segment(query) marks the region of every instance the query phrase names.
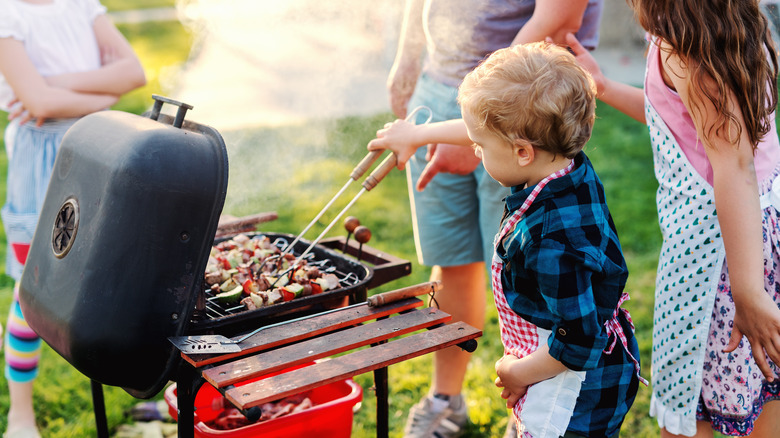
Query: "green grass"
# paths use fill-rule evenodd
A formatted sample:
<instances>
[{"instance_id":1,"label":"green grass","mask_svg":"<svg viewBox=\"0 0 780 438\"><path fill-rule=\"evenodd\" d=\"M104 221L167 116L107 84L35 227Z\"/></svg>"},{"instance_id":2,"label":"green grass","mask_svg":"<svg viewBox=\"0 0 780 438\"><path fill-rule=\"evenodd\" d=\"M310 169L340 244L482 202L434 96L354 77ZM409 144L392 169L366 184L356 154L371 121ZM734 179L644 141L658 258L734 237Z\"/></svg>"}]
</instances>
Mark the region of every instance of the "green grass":
<instances>
[{"instance_id":1,"label":"green grass","mask_svg":"<svg viewBox=\"0 0 780 438\"><path fill-rule=\"evenodd\" d=\"M117 26L120 30L132 44L141 61L146 73L147 84L123 96L114 109L126 111L139 114L146 110L152 103L151 95L163 93L163 84L167 78L175 77L178 71L189 57L190 49L194 39L189 30L177 21L136 24L121 24ZM165 40L165 45L159 42Z\"/></svg>"},{"instance_id":2,"label":"green grass","mask_svg":"<svg viewBox=\"0 0 780 438\"><path fill-rule=\"evenodd\" d=\"M379 126L393 119L389 113L368 117L352 117L335 120L314 120L300 126L221 132L229 149L230 179L224 212L238 216L276 210L280 219L262 226L263 231L297 234L345 183L352 168L365 154L365 146ZM633 299L626 304L636 323L645 377L649 377L654 276L660 240L654 203L655 182L652 171L652 159L646 128L604 105L600 105L593 138L586 149L603 181L630 270L628 289ZM45 437L72 437L95 436L89 381L49 348L45 346L35 393L36 414ZM363 195L349 212L372 230L371 247L412 261L412 275L383 286L378 292L426 281L430 271L416 262L405 177L401 172L393 171L377 188ZM147 72L149 85L124 97L115 108L141 114L151 103L150 94L163 92L160 79L175 73L187 57L192 38L178 23L155 23L151 25L124 25L120 28L137 50ZM501 437L509 414L493 385L495 360L502 354L496 314L489 296L486 329L473 356L465 384L471 420L466 437ZM431 368L431 355L393 365L389 370L391 437L400 438L408 409L428 390ZM650 388L640 388L639 396L622 429L623 437L657 437L657 426L648 416ZM362 407L355 415L353 437L375 437L375 403L371 373L355 377L365 390ZM130 421L124 413L138 401L119 388L106 387L106 403L109 426L114 434L118 426ZM0 274L0 321L4 322L11 299L11 280ZM8 401L5 379L0 380L0 430L4 430ZM162 1L124 2L116 0L105 2L112 9L174 3ZM4 194L7 162L4 152L0 154L0 189ZM333 214L344 206L358 188L354 187L333 206ZM327 215L308 237L316 236L332 216ZM5 238L0 227L0 259L4 259ZM334 227L331 235L343 235L342 227Z\"/></svg>"}]
</instances>

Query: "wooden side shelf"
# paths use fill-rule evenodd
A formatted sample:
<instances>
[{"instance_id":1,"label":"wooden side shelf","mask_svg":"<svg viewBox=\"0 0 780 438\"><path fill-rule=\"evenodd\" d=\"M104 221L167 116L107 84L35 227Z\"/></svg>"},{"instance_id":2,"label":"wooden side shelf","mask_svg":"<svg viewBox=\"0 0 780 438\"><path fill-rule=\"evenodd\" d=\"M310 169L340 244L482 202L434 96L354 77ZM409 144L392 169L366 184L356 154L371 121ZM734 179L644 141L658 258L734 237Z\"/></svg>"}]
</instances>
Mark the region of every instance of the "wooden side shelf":
<instances>
[{"instance_id":1,"label":"wooden side shelf","mask_svg":"<svg viewBox=\"0 0 780 438\"><path fill-rule=\"evenodd\" d=\"M450 319L449 315L436 309L425 310L418 312L412 312L381 320L304 341L214 367L203 372L204 378L216 388L223 388L251 378L258 377L301 364L386 340L425 328L446 322Z\"/></svg>"},{"instance_id":2,"label":"wooden side shelf","mask_svg":"<svg viewBox=\"0 0 780 438\"><path fill-rule=\"evenodd\" d=\"M447 324L451 316L435 308L421 308L423 302L417 298L411 298L376 307L358 305L338 311L270 328L259 332L241 343L242 352L225 354L183 354L185 371L179 374L177 385L179 416L179 437L192 437L194 429L194 395L201 384L206 382L220 391L232 404L245 413L265 403L368 372L373 371L377 398L377 437L388 436L387 366L455 345L470 351L476 349L476 339L482 335L481 331L462 322ZM312 362L313 364L257 380L256 378Z\"/></svg>"},{"instance_id":3,"label":"wooden side shelf","mask_svg":"<svg viewBox=\"0 0 780 438\"><path fill-rule=\"evenodd\" d=\"M384 306L373 308L366 305L339 309L331 313L302 320L272 327L265 328L241 343L242 350L236 353L218 354L197 354L193 355L182 353L182 357L196 368L247 356L251 354L268 350L336 331L369 321L387 317L393 314L407 311L424 305L419 299L412 298L390 303ZM236 336L231 339L237 339L242 336Z\"/></svg>"},{"instance_id":4,"label":"wooden side shelf","mask_svg":"<svg viewBox=\"0 0 780 438\"><path fill-rule=\"evenodd\" d=\"M438 329L414 335L358 351L309 366L266 378L240 387L235 387L225 391L225 397L239 409L248 409L284 397L381 368L453 345L466 340L478 337L481 332L459 321L458 323Z\"/></svg>"}]
</instances>

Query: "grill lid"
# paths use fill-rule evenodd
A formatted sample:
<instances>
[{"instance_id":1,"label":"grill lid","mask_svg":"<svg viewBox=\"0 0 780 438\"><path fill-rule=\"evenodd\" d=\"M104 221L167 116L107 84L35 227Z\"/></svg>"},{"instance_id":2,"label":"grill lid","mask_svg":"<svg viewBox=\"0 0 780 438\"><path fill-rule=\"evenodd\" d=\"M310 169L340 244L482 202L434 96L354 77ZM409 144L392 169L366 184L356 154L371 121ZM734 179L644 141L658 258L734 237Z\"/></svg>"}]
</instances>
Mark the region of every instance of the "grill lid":
<instances>
[{"instance_id":1,"label":"grill lid","mask_svg":"<svg viewBox=\"0 0 780 438\"><path fill-rule=\"evenodd\" d=\"M21 281L20 303L30 327L79 371L100 383L121 387L140 399L153 396L163 388L179 357L166 338L183 334L193 309L226 194L228 178L227 153L223 139L214 128L183 120L190 106L156 96L155 110L142 116L116 111L106 111L89 115L76 122L65 135L56 162ZM176 118L159 113L163 101L179 105Z\"/></svg>"}]
</instances>

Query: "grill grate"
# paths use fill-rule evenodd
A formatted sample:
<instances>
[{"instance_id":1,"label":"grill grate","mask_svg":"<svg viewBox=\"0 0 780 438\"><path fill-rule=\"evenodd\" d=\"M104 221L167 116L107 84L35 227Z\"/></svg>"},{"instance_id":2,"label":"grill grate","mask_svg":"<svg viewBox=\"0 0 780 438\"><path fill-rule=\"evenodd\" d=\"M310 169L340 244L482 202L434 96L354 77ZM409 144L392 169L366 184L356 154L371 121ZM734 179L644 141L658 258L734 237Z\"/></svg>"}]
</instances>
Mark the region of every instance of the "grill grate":
<instances>
[{"instance_id":1,"label":"grill grate","mask_svg":"<svg viewBox=\"0 0 780 438\"><path fill-rule=\"evenodd\" d=\"M315 253L309 253L304 258L309 266L317 267L322 273L331 273L337 276L341 288L346 288L354 286L362 281L356 273L340 270L335 262L329 258L323 258L315 261ZM216 294L210 289L204 287L205 303L205 315L207 319L214 319L242 313L247 311L247 308L243 305L226 306L216 301ZM286 237L278 237L271 243L281 250L287 247L290 242ZM298 250L290 252L297 257L300 253Z\"/></svg>"}]
</instances>

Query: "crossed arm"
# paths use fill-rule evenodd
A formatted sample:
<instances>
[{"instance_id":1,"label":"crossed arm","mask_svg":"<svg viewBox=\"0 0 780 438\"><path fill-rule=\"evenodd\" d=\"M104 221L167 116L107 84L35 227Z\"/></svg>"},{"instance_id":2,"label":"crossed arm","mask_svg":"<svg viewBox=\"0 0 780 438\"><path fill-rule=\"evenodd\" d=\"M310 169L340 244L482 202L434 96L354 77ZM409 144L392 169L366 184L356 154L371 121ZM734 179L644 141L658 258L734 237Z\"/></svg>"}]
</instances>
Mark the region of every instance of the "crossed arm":
<instances>
[{"instance_id":1,"label":"crossed arm","mask_svg":"<svg viewBox=\"0 0 780 438\"><path fill-rule=\"evenodd\" d=\"M107 108L116 103L122 94L144 85L146 81L143 69L131 46L106 15L99 15L92 25L100 48L102 66L96 70L45 77L38 72L26 52L23 43L12 38L0 38L0 71L9 83L15 94L15 101L21 104L8 116L13 119L19 116L23 122L36 117L40 125L45 118L57 118L78 117Z\"/></svg>"}]
</instances>

